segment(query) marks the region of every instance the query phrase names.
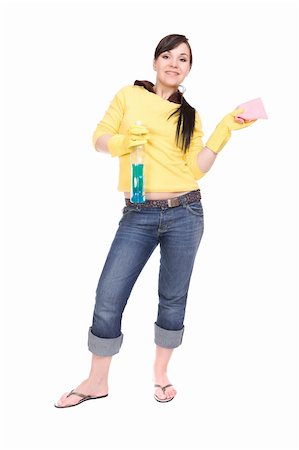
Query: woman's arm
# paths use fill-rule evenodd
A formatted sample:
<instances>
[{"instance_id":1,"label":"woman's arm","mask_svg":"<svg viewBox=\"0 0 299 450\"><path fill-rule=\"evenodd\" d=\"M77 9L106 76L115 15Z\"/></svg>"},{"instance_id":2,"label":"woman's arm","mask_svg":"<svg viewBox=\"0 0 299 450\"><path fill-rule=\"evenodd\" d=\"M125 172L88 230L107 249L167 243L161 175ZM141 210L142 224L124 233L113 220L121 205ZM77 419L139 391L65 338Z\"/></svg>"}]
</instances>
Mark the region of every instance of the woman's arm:
<instances>
[{"instance_id":1,"label":"woman's arm","mask_svg":"<svg viewBox=\"0 0 299 450\"><path fill-rule=\"evenodd\" d=\"M109 149L108 148L108 140L113 136L110 134L104 134L97 139L95 145L95 149L99 152L106 153L110 153Z\"/></svg>"},{"instance_id":2,"label":"woman's arm","mask_svg":"<svg viewBox=\"0 0 299 450\"><path fill-rule=\"evenodd\" d=\"M115 135L108 133L103 134L96 139L95 144L95 150L105 153L109 153L113 156L122 156L131 152L133 148L147 143L149 136L148 130L145 126L139 125L134 125L130 127L125 135L121 134L115 134Z\"/></svg>"},{"instance_id":3,"label":"woman's arm","mask_svg":"<svg viewBox=\"0 0 299 450\"><path fill-rule=\"evenodd\" d=\"M243 124L241 124L235 121L234 118L237 114L244 111L243 109L237 109L225 116L222 120L217 126L215 130L207 141L207 145L200 151L197 157L197 164L200 170L205 173L211 168L218 154L230 138L232 130L236 130L244 128L250 125L255 122L255 120L249 121Z\"/></svg>"},{"instance_id":4,"label":"woman's arm","mask_svg":"<svg viewBox=\"0 0 299 450\"><path fill-rule=\"evenodd\" d=\"M204 173L208 172L210 168L211 168L217 156L217 154L215 153L207 147L205 147L198 153L197 158L197 164L200 170Z\"/></svg>"}]
</instances>

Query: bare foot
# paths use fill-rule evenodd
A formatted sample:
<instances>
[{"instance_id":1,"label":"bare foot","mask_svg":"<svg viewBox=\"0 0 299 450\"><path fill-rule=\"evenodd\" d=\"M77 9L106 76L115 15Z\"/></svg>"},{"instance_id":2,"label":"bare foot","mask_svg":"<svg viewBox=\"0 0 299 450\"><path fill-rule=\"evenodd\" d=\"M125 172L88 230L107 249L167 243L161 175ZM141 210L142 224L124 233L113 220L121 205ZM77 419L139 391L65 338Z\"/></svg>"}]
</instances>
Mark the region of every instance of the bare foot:
<instances>
[{"instance_id":1,"label":"bare foot","mask_svg":"<svg viewBox=\"0 0 299 450\"><path fill-rule=\"evenodd\" d=\"M177 393L177 392L172 385L163 390L161 387L156 387L154 392L158 399L162 400L172 399ZM157 373L154 378L154 383L164 387L170 384L171 384L168 377L166 373L165 374L161 374L157 375Z\"/></svg>"},{"instance_id":2,"label":"bare foot","mask_svg":"<svg viewBox=\"0 0 299 450\"><path fill-rule=\"evenodd\" d=\"M108 384L106 383L98 384L94 383L87 379L81 383L78 387L74 389L77 392L85 395L89 395L93 397L103 396L108 394ZM62 396L56 403L57 406L62 407L78 404L83 398L74 394L67 398L68 392L64 394Z\"/></svg>"}]
</instances>

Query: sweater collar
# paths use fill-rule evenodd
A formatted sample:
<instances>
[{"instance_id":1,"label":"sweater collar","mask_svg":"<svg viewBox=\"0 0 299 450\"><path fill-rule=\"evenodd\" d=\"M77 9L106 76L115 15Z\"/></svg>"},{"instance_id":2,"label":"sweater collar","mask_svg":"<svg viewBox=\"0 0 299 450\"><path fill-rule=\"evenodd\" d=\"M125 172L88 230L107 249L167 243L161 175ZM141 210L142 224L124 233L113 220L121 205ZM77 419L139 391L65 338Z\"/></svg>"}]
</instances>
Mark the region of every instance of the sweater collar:
<instances>
[{"instance_id":1,"label":"sweater collar","mask_svg":"<svg viewBox=\"0 0 299 450\"><path fill-rule=\"evenodd\" d=\"M152 82L144 80L135 80L134 85L141 86L143 87L150 92L155 93L153 87L154 89L154 85ZM167 99L168 101L173 102L179 104L181 104L182 96L182 94L178 91L176 91Z\"/></svg>"}]
</instances>

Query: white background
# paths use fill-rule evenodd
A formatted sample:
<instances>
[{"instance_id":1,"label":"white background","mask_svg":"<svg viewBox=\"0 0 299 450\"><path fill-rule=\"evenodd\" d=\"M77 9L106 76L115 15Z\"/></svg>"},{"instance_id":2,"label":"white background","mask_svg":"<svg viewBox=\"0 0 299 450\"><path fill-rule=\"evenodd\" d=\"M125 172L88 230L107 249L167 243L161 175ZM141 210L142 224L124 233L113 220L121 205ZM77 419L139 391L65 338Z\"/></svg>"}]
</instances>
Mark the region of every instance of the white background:
<instances>
[{"instance_id":1,"label":"white background","mask_svg":"<svg viewBox=\"0 0 299 450\"><path fill-rule=\"evenodd\" d=\"M9 270L2 297L2 341L3 345L1 399L6 427L2 448L9 449L290 449L298 448L298 293L297 288L298 220L298 9L292 1L118 1L82 1L5 1L1 8L2 50L2 173L3 215L8 216L8 226L3 226L3 268ZM124 343L120 353L112 360L109 398L59 411L52 406L62 393L75 387L88 375L90 358L87 348L87 331L91 322L97 281L119 221L123 204L122 194L117 192L118 162L107 155L98 154L92 147L92 133L118 89L139 79L155 81L152 63L154 49L161 38L170 33L186 34L193 49L194 65L185 83L187 100L200 112L206 139L222 117L240 103L258 97L263 99L269 118L234 134L209 173L200 181L205 215L205 231L196 262L189 294L183 345L175 351L170 367L170 377L179 393L170 404L159 404L153 400L152 367L154 353L153 330L157 306L158 249L142 273L134 289L123 319ZM8 242L8 265L5 247Z\"/></svg>"}]
</instances>

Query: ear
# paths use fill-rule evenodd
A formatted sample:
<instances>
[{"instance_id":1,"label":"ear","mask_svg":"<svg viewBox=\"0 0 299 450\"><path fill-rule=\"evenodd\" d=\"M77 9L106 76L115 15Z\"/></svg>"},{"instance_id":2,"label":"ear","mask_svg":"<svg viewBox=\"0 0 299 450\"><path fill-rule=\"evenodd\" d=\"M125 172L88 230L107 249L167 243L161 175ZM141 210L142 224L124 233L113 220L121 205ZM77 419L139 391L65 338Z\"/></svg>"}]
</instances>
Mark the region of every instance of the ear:
<instances>
[{"instance_id":1,"label":"ear","mask_svg":"<svg viewBox=\"0 0 299 450\"><path fill-rule=\"evenodd\" d=\"M153 63L153 70L156 71L156 61L154 58Z\"/></svg>"}]
</instances>

